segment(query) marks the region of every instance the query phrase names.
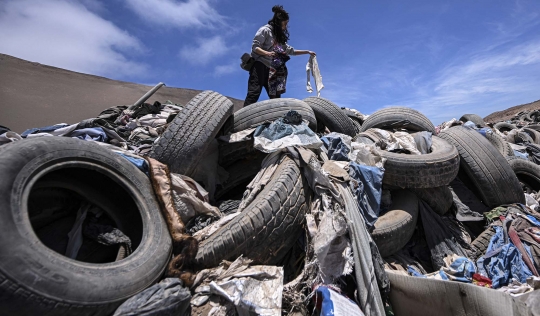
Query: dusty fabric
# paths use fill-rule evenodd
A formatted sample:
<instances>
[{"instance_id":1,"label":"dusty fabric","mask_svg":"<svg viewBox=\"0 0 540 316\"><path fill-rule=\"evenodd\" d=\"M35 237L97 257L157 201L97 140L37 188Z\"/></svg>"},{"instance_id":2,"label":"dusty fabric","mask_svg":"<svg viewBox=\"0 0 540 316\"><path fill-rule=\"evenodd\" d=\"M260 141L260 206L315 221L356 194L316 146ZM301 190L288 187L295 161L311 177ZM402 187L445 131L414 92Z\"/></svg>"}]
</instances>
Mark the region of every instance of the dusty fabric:
<instances>
[{"instance_id":1,"label":"dusty fabric","mask_svg":"<svg viewBox=\"0 0 540 316\"><path fill-rule=\"evenodd\" d=\"M416 143L413 137L409 134L405 132L397 132L393 133L382 129L373 128L368 130L378 136L379 140L378 144L380 145L381 149L392 152L392 151L403 150L408 151L410 154L419 155L421 154L416 147Z\"/></svg>"},{"instance_id":2,"label":"dusty fabric","mask_svg":"<svg viewBox=\"0 0 540 316\"><path fill-rule=\"evenodd\" d=\"M328 157L330 160L343 161L350 161L349 154L351 151L351 146L352 140L350 136L338 133L333 132L328 134L321 138L321 140L326 148Z\"/></svg>"},{"instance_id":3,"label":"dusty fabric","mask_svg":"<svg viewBox=\"0 0 540 316\"><path fill-rule=\"evenodd\" d=\"M125 255L127 256L132 253L131 243L131 239L118 229L109 225L105 225L93 223L89 223L83 227L83 235L86 237L94 240L101 244L108 246L115 245L123 245L126 251Z\"/></svg>"},{"instance_id":4,"label":"dusty fabric","mask_svg":"<svg viewBox=\"0 0 540 316\"><path fill-rule=\"evenodd\" d=\"M65 256L70 258L75 259L82 245L83 241L82 237L83 235L83 224L86 218L88 212L92 205L86 202L82 202L77 214L74 224L72 228L68 234L69 240L66 249Z\"/></svg>"},{"instance_id":5,"label":"dusty fabric","mask_svg":"<svg viewBox=\"0 0 540 316\"><path fill-rule=\"evenodd\" d=\"M53 130L41 131L42 130L35 132L31 133L26 136L28 138L44 136L66 136L77 129L78 125L79 124L66 125L68 124L61 124L58 126L64 126Z\"/></svg>"},{"instance_id":6,"label":"dusty fabric","mask_svg":"<svg viewBox=\"0 0 540 316\"><path fill-rule=\"evenodd\" d=\"M184 224L174 202L173 188L168 167L164 164L152 158L147 158L150 171L150 178L160 205L162 213L166 221L173 240L181 240L185 238L185 229Z\"/></svg>"},{"instance_id":7,"label":"dusty fabric","mask_svg":"<svg viewBox=\"0 0 540 316\"><path fill-rule=\"evenodd\" d=\"M348 169L348 163L342 161L338 161L330 160L328 161L327 161L323 164L322 169L331 177L335 180L340 181L349 181L350 179L349 172L345 169Z\"/></svg>"},{"instance_id":8,"label":"dusty fabric","mask_svg":"<svg viewBox=\"0 0 540 316\"><path fill-rule=\"evenodd\" d=\"M339 276L350 274L354 265L353 260L350 242L346 235L348 231L347 226L347 222L343 214L343 210L338 203L332 203L327 195L322 195L322 204L327 205L321 215L318 227L314 220L307 224L311 227L314 234L312 235L316 259L319 267L320 278L324 284L332 284Z\"/></svg>"},{"instance_id":9,"label":"dusty fabric","mask_svg":"<svg viewBox=\"0 0 540 316\"><path fill-rule=\"evenodd\" d=\"M322 78L318 64L316 56L310 56L310 58L307 64L306 63L307 82L306 87L308 92L311 93L313 92L311 85L310 73L312 75L315 81L315 84L317 93L317 97L320 97L320 91L324 88L324 84L322 82Z\"/></svg>"},{"instance_id":10,"label":"dusty fabric","mask_svg":"<svg viewBox=\"0 0 540 316\"><path fill-rule=\"evenodd\" d=\"M363 216L368 230L372 229L379 215L382 191L382 181L384 174L384 169L358 164L354 162L349 162L349 174L352 179L349 184L352 191L355 195L359 206L359 209Z\"/></svg>"},{"instance_id":11,"label":"dusty fabric","mask_svg":"<svg viewBox=\"0 0 540 316\"><path fill-rule=\"evenodd\" d=\"M191 175L193 179L197 181L202 182L204 186L207 190L209 195L209 199L213 201L216 188L217 184L221 184L218 164L219 156L219 145L217 140L213 139L208 146L205 152L199 160L195 169Z\"/></svg>"},{"instance_id":12,"label":"dusty fabric","mask_svg":"<svg viewBox=\"0 0 540 316\"><path fill-rule=\"evenodd\" d=\"M190 302L194 306L200 306L208 303L212 296L219 296L235 306L237 315L281 315L283 284L283 268L275 266L251 266L251 260L240 257L233 262L223 261L219 267L211 269L206 269L199 272L194 283L194 290L195 294Z\"/></svg>"},{"instance_id":13,"label":"dusty fabric","mask_svg":"<svg viewBox=\"0 0 540 316\"><path fill-rule=\"evenodd\" d=\"M411 134L416 144L417 149L419 150L421 154L427 154L431 152L432 142L432 132L423 131Z\"/></svg>"},{"instance_id":14,"label":"dusty fabric","mask_svg":"<svg viewBox=\"0 0 540 316\"><path fill-rule=\"evenodd\" d=\"M221 217L221 213L217 207L212 206L204 200L199 192L195 190L179 175L172 173L170 173L171 179L173 200L183 222L186 223L195 216L203 214L217 217Z\"/></svg>"},{"instance_id":15,"label":"dusty fabric","mask_svg":"<svg viewBox=\"0 0 540 316\"><path fill-rule=\"evenodd\" d=\"M356 142L351 142L351 151L348 155L351 161L362 165L375 166L379 168L383 168L386 161L386 158L381 157L379 153L376 149L375 145L369 145L364 143Z\"/></svg>"},{"instance_id":16,"label":"dusty fabric","mask_svg":"<svg viewBox=\"0 0 540 316\"><path fill-rule=\"evenodd\" d=\"M426 202L419 200L419 211L426 237L427 243L431 252L433 266L435 269L439 269L445 266L444 259L447 255L454 254L463 257L467 257L467 254L458 241L461 237L461 232L455 232L448 226L446 222L441 219L441 216L433 211Z\"/></svg>"},{"instance_id":17,"label":"dusty fabric","mask_svg":"<svg viewBox=\"0 0 540 316\"><path fill-rule=\"evenodd\" d=\"M182 281L176 278L167 278L136 295L130 298L117 308L113 316L158 315L186 315L189 311L189 302L191 298L191 294L188 288L184 287Z\"/></svg>"},{"instance_id":18,"label":"dusty fabric","mask_svg":"<svg viewBox=\"0 0 540 316\"><path fill-rule=\"evenodd\" d=\"M254 148L266 153L270 153L278 151L287 147L300 146L316 149L322 145L321 141L314 132L310 129L306 123L303 123L299 125L293 125L284 123L282 118L270 123L259 126L255 131L254 136Z\"/></svg>"},{"instance_id":19,"label":"dusty fabric","mask_svg":"<svg viewBox=\"0 0 540 316\"><path fill-rule=\"evenodd\" d=\"M316 291L317 295L321 297L322 301L321 306L321 316L346 316L348 315L365 316L355 302L349 299L333 290L329 287L325 286L319 286Z\"/></svg>"},{"instance_id":20,"label":"dusty fabric","mask_svg":"<svg viewBox=\"0 0 540 316\"><path fill-rule=\"evenodd\" d=\"M252 128L241 131L228 135L221 136L217 139L224 141L228 143L234 143L249 140L251 139L253 132L257 129L256 128Z\"/></svg>"},{"instance_id":21,"label":"dusty fabric","mask_svg":"<svg viewBox=\"0 0 540 316\"><path fill-rule=\"evenodd\" d=\"M449 188L452 194L453 200L453 207L455 207L456 211L456 218L460 221L480 221L484 220L484 216L481 214L477 212L472 211L470 207L463 203L459 197L450 186Z\"/></svg>"},{"instance_id":22,"label":"dusty fabric","mask_svg":"<svg viewBox=\"0 0 540 316\"><path fill-rule=\"evenodd\" d=\"M0 135L0 145L7 143L14 142L20 140L22 140L22 137L18 134L14 132L10 131L9 131Z\"/></svg>"},{"instance_id":23,"label":"dusty fabric","mask_svg":"<svg viewBox=\"0 0 540 316\"><path fill-rule=\"evenodd\" d=\"M327 175L323 170L316 156L313 152L300 147L290 148L286 148L296 163L300 166L305 177L311 189L318 195L328 194L329 195L341 204L343 203L342 198L336 186L332 183Z\"/></svg>"}]
</instances>

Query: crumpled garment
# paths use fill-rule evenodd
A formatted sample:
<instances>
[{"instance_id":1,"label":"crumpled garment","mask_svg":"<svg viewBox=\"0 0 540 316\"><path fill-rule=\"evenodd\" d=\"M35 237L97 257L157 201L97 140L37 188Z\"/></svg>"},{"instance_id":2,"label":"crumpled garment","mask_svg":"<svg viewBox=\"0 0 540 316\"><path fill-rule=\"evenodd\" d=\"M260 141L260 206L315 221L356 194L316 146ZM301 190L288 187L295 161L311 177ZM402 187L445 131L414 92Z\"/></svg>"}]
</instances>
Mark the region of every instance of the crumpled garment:
<instances>
[{"instance_id":1,"label":"crumpled garment","mask_svg":"<svg viewBox=\"0 0 540 316\"><path fill-rule=\"evenodd\" d=\"M189 311L191 295L189 289L183 286L183 282L177 278L167 278L156 284L155 284L125 301L123 304L118 307L113 316L157 315L186 315Z\"/></svg>"},{"instance_id":2,"label":"crumpled garment","mask_svg":"<svg viewBox=\"0 0 540 316\"><path fill-rule=\"evenodd\" d=\"M489 244L485 255L479 258L477 262L478 271L481 275L489 277L492 281L495 289L508 284L513 277L522 283L525 283L527 278L533 275L523 260L520 251L511 243L505 243L505 239L503 233L503 228L499 226L493 226L496 232L492 237Z\"/></svg>"},{"instance_id":3,"label":"crumpled garment","mask_svg":"<svg viewBox=\"0 0 540 316\"><path fill-rule=\"evenodd\" d=\"M436 130L437 134L444 130L445 130L453 126L460 125L463 123L455 118L452 118L451 120L444 122L436 127Z\"/></svg>"},{"instance_id":4,"label":"crumpled garment","mask_svg":"<svg viewBox=\"0 0 540 316\"><path fill-rule=\"evenodd\" d=\"M132 253L131 243L131 239L118 229L114 227L107 225L92 223L87 223L83 228L82 232L85 237L92 239L96 241L101 244L108 246L115 245L124 245L126 251L125 255L127 256Z\"/></svg>"},{"instance_id":5,"label":"crumpled garment","mask_svg":"<svg viewBox=\"0 0 540 316\"><path fill-rule=\"evenodd\" d=\"M383 158L377 150L375 145L369 145L364 143L358 142L351 142L351 151L348 155L351 161L355 162L359 164L370 166L374 166L379 168L383 168L387 158Z\"/></svg>"},{"instance_id":6,"label":"crumpled garment","mask_svg":"<svg viewBox=\"0 0 540 316\"><path fill-rule=\"evenodd\" d=\"M462 245L468 244L463 239L462 232L455 229L442 219L442 217L433 211L425 201L419 200L419 212L427 241L431 254L432 263L435 270L445 266L444 258L450 254L455 254L462 257L467 257L467 254Z\"/></svg>"},{"instance_id":7,"label":"crumpled garment","mask_svg":"<svg viewBox=\"0 0 540 316\"><path fill-rule=\"evenodd\" d=\"M451 281L455 281L467 283L472 283L474 274L476 274L476 267L473 261L465 257L459 256L455 254L450 255L452 256L448 256L443 259L444 265L438 271L428 274L422 274L413 267L407 267L410 274L416 277L421 277L425 278L442 280Z\"/></svg>"},{"instance_id":8,"label":"crumpled garment","mask_svg":"<svg viewBox=\"0 0 540 316\"><path fill-rule=\"evenodd\" d=\"M69 136L75 138L77 138L83 140L90 141L107 142L108 138L106 134L102 128L100 127L96 127L94 128L86 128L73 131Z\"/></svg>"},{"instance_id":9,"label":"crumpled garment","mask_svg":"<svg viewBox=\"0 0 540 316\"><path fill-rule=\"evenodd\" d=\"M351 273L354 265L350 241L346 235L348 231L347 226L347 222L343 214L343 208L337 203L332 203L331 199L325 194L319 197L321 200L318 204L322 206L325 211L320 213L320 220L318 226L312 214L306 215L307 226L311 228L309 231L313 240L313 245L317 262L319 267L319 276L324 284L332 284L339 277L343 275L347 275Z\"/></svg>"},{"instance_id":10,"label":"crumpled garment","mask_svg":"<svg viewBox=\"0 0 540 316\"><path fill-rule=\"evenodd\" d=\"M527 148L528 149L526 149L529 156L529 160L537 164L540 164L540 146L535 144L528 143L524 144Z\"/></svg>"},{"instance_id":11,"label":"crumpled garment","mask_svg":"<svg viewBox=\"0 0 540 316\"><path fill-rule=\"evenodd\" d=\"M528 283L522 283L517 280L513 278L512 278L508 285L506 286L500 287L498 290L506 293L512 296L516 297L533 291L535 289L530 285ZM536 278L538 278L534 276L527 278L527 282L528 282L529 279Z\"/></svg>"},{"instance_id":12,"label":"crumpled garment","mask_svg":"<svg viewBox=\"0 0 540 316\"><path fill-rule=\"evenodd\" d=\"M255 314L260 315L277 316L281 315L282 298L283 288L283 268L275 266L265 266L263 265L251 266L251 260L244 258L241 256L233 262L224 261L216 268L202 270L198 273L193 286L195 294L191 301L191 306L201 306L207 304L212 296L218 296L224 298L226 302L231 303L235 306L237 315L250 315Z\"/></svg>"},{"instance_id":13,"label":"crumpled garment","mask_svg":"<svg viewBox=\"0 0 540 316\"><path fill-rule=\"evenodd\" d=\"M306 65L307 81L306 88L309 93L310 93L314 92L311 86L310 74L310 72L313 77L315 81L315 84L317 92L317 97L320 97L320 91L324 88L324 84L322 82L322 77L320 73L316 56L310 56L310 57L307 64Z\"/></svg>"},{"instance_id":14,"label":"crumpled garment","mask_svg":"<svg viewBox=\"0 0 540 316\"><path fill-rule=\"evenodd\" d=\"M405 150L411 154L417 155L421 155L420 151L416 147L416 143L412 135L406 132L397 132L393 133L388 131L376 128L372 128L368 130L378 136L379 140L378 145L383 149L390 152L401 150Z\"/></svg>"},{"instance_id":15,"label":"crumpled garment","mask_svg":"<svg viewBox=\"0 0 540 316\"><path fill-rule=\"evenodd\" d=\"M17 133L11 131L8 131L0 135L0 145L24 139Z\"/></svg>"},{"instance_id":16,"label":"crumpled garment","mask_svg":"<svg viewBox=\"0 0 540 316\"><path fill-rule=\"evenodd\" d=\"M349 154L351 150L351 146L352 140L350 136L338 133L333 132L328 134L321 138L321 140L327 150L327 155L330 160L343 161L349 161Z\"/></svg>"},{"instance_id":17,"label":"crumpled garment","mask_svg":"<svg viewBox=\"0 0 540 316\"><path fill-rule=\"evenodd\" d=\"M321 311L320 316L345 316L350 315L363 316L365 315L360 309L356 303L350 299L342 295L335 291L331 288L327 286L319 286L316 290L317 296L320 296L322 300L321 307Z\"/></svg>"},{"instance_id":18,"label":"crumpled garment","mask_svg":"<svg viewBox=\"0 0 540 316\"><path fill-rule=\"evenodd\" d=\"M349 162L349 174L353 180L349 183L352 191L355 195L368 230L370 231L379 216L382 191L382 181L384 174L384 169L376 167L361 165L354 162Z\"/></svg>"},{"instance_id":19,"label":"crumpled garment","mask_svg":"<svg viewBox=\"0 0 540 316\"><path fill-rule=\"evenodd\" d=\"M304 122L299 125L285 124L282 117L269 124L264 124L256 128L254 135L254 148L266 153L270 153L278 151L287 147L298 146L315 149L321 147L322 143L315 133Z\"/></svg>"},{"instance_id":20,"label":"crumpled garment","mask_svg":"<svg viewBox=\"0 0 540 316\"><path fill-rule=\"evenodd\" d=\"M228 135L221 136L217 139L224 141L228 143L234 143L239 142L246 141L251 139L252 135L256 129L257 128L251 128L244 130Z\"/></svg>"},{"instance_id":21,"label":"crumpled garment","mask_svg":"<svg viewBox=\"0 0 540 316\"><path fill-rule=\"evenodd\" d=\"M350 177L348 171L348 162L340 161L329 160L323 163L322 169L328 174L329 178L330 177L334 180L342 182L345 181L349 181Z\"/></svg>"},{"instance_id":22,"label":"crumpled garment","mask_svg":"<svg viewBox=\"0 0 540 316\"><path fill-rule=\"evenodd\" d=\"M211 205L203 199L205 195L208 200L208 194L199 184L194 188L195 181L186 181L187 176L170 173L173 199L177 210L183 222L186 223L194 217L203 214L221 218L221 213L218 208ZM200 194L201 190L204 194Z\"/></svg>"},{"instance_id":23,"label":"crumpled garment","mask_svg":"<svg viewBox=\"0 0 540 316\"><path fill-rule=\"evenodd\" d=\"M317 158L313 152L300 147L289 147L287 149L291 156L300 167L310 187L316 195L330 194L338 203L342 204L343 202L338 190L330 180L326 173L322 168Z\"/></svg>"},{"instance_id":24,"label":"crumpled garment","mask_svg":"<svg viewBox=\"0 0 540 316\"><path fill-rule=\"evenodd\" d=\"M465 221L480 221L484 220L484 216L481 214L472 210L471 209L468 205L464 204L458 196L454 191L453 187L449 187L450 190L452 194L453 200L454 205L456 209L456 219L462 222Z\"/></svg>"},{"instance_id":25,"label":"crumpled garment","mask_svg":"<svg viewBox=\"0 0 540 316\"><path fill-rule=\"evenodd\" d=\"M62 124L58 124L64 126L53 130L41 131L37 131L26 136L28 138L46 136L70 136L69 134L74 131L78 128L78 124L79 123L70 125Z\"/></svg>"},{"instance_id":26,"label":"crumpled garment","mask_svg":"<svg viewBox=\"0 0 540 316\"><path fill-rule=\"evenodd\" d=\"M423 132L418 132L411 134L415 142L417 148L421 154L427 154L431 152L432 142L432 133L427 131L421 131Z\"/></svg>"},{"instance_id":27,"label":"crumpled garment","mask_svg":"<svg viewBox=\"0 0 540 316\"><path fill-rule=\"evenodd\" d=\"M65 123L60 123L50 126L48 126L36 128L31 128L26 130L22 133L19 135L25 139L28 135L38 133L49 133L56 130L60 128L66 127L69 125Z\"/></svg>"}]
</instances>

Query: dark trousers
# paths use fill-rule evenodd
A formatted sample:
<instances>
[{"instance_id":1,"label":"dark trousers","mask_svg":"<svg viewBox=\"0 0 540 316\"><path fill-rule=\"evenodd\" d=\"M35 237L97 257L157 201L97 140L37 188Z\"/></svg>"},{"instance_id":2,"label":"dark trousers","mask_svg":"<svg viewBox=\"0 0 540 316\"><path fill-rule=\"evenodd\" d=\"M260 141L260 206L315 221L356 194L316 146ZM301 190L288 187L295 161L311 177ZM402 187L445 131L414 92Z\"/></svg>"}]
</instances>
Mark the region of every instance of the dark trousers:
<instances>
[{"instance_id":1,"label":"dark trousers","mask_svg":"<svg viewBox=\"0 0 540 316\"><path fill-rule=\"evenodd\" d=\"M250 71L250 75L248 81L248 90L246 98L245 97L244 107L257 102L260 96L263 86L268 94L269 87L268 89L269 68L259 61L256 61ZM280 94L276 96L269 96L270 99L276 98L280 98Z\"/></svg>"}]
</instances>

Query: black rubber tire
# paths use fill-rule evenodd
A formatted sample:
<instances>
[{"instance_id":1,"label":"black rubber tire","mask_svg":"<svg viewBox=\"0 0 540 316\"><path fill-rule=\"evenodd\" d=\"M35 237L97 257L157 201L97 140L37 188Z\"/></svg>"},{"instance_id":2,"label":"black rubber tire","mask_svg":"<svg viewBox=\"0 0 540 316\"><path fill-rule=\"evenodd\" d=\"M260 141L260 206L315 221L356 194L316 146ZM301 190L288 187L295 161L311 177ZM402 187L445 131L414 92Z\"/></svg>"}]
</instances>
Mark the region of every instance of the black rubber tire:
<instances>
[{"instance_id":1,"label":"black rubber tire","mask_svg":"<svg viewBox=\"0 0 540 316\"><path fill-rule=\"evenodd\" d=\"M360 122L360 120L353 118L349 117L349 118L353 124L355 128L355 136L359 134L361 129L362 125Z\"/></svg>"},{"instance_id":2,"label":"black rubber tire","mask_svg":"<svg viewBox=\"0 0 540 316\"><path fill-rule=\"evenodd\" d=\"M257 159L266 156L266 154L254 148L254 139L245 141L232 143L219 142L219 158L218 162L220 166L226 168L230 166L240 160L247 159Z\"/></svg>"},{"instance_id":3,"label":"black rubber tire","mask_svg":"<svg viewBox=\"0 0 540 316\"><path fill-rule=\"evenodd\" d=\"M513 124L508 123L504 122L498 122L500 123L496 123L493 127L501 132L509 131L517 128L518 127Z\"/></svg>"},{"instance_id":4,"label":"black rubber tire","mask_svg":"<svg viewBox=\"0 0 540 316\"><path fill-rule=\"evenodd\" d=\"M244 159L240 160L233 164L229 166L226 170L229 174L227 181L216 191L215 195L215 199L218 200L222 199L225 195L236 188L240 185L250 181L254 178L261 169L261 165L264 158L265 158L265 153L257 158L253 159ZM245 187L242 189L245 190Z\"/></svg>"},{"instance_id":5,"label":"black rubber tire","mask_svg":"<svg viewBox=\"0 0 540 316\"><path fill-rule=\"evenodd\" d=\"M273 265L280 261L303 231L303 225L306 211L309 204L307 197L310 193L306 192L308 186L304 182L300 169L293 160L285 156L279 165L272 179L257 196L254 201L243 210L241 214L199 244L199 248L196 258L197 266L201 268L215 267L223 260L233 260L241 255L254 260L254 264Z\"/></svg>"},{"instance_id":6,"label":"black rubber tire","mask_svg":"<svg viewBox=\"0 0 540 316\"><path fill-rule=\"evenodd\" d=\"M430 207L433 211L440 215L444 215L451 207L453 203L453 195L448 186L442 186L438 187L422 189L415 189L411 190L416 194L418 198L426 202Z\"/></svg>"},{"instance_id":7,"label":"black rubber tire","mask_svg":"<svg viewBox=\"0 0 540 316\"><path fill-rule=\"evenodd\" d=\"M506 157L509 164L519 180L521 182L528 186L536 191L540 191L540 166L528 160L516 157Z\"/></svg>"},{"instance_id":8,"label":"black rubber tire","mask_svg":"<svg viewBox=\"0 0 540 316\"><path fill-rule=\"evenodd\" d=\"M122 302L156 282L161 276L170 258L172 245L170 236L148 177L124 158L94 143L63 137L42 137L6 144L0 154L0 173L2 177L0 184L0 280L0 310L4 315L111 315ZM132 241L134 252L123 260L102 264L92 264L68 258L50 249L38 238L31 221L31 204L41 202L35 200L35 193L40 187L51 188L55 186L68 190L100 207Z\"/></svg>"},{"instance_id":9,"label":"black rubber tire","mask_svg":"<svg viewBox=\"0 0 540 316\"><path fill-rule=\"evenodd\" d=\"M435 128L431 121L425 116L419 112L413 109L405 107L389 107L377 111L368 117L363 123L361 132L365 131L371 128L391 129L398 128L404 128L411 131L428 131L435 135L436 133Z\"/></svg>"},{"instance_id":10,"label":"black rubber tire","mask_svg":"<svg viewBox=\"0 0 540 316\"><path fill-rule=\"evenodd\" d=\"M351 120L348 116L344 114L341 108L329 100L319 97L309 97L302 100L305 102L311 107L318 121L317 126L322 125L326 126L330 131L340 133L354 137L356 133L355 127Z\"/></svg>"},{"instance_id":11,"label":"black rubber tire","mask_svg":"<svg viewBox=\"0 0 540 316\"><path fill-rule=\"evenodd\" d=\"M514 152L512 148L508 142L506 141L500 136L494 132L492 133L486 133L486 138L502 155L506 157L509 156L514 156Z\"/></svg>"},{"instance_id":12,"label":"black rubber tire","mask_svg":"<svg viewBox=\"0 0 540 316\"><path fill-rule=\"evenodd\" d=\"M176 173L191 176L195 170L202 156L225 122L231 116L233 109L233 103L227 98L216 92L207 90L200 93L193 98L178 114L153 147L149 156L168 165L170 171Z\"/></svg>"},{"instance_id":13,"label":"black rubber tire","mask_svg":"<svg viewBox=\"0 0 540 316\"><path fill-rule=\"evenodd\" d=\"M521 130L526 133L530 136L534 143L535 144L540 144L540 132L537 131L531 128L525 127Z\"/></svg>"},{"instance_id":14,"label":"black rubber tire","mask_svg":"<svg viewBox=\"0 0 540 316\"><path fill-rule=\"evenodd\" d=\"M471 247L474 251L474 258L470 258L475 261L483 255L485 254L491 239L495 233L495 229L490 226L480 234L476 239L471 242Z\"/></svg>"},{"instance_id":15,"label":"black rubber tire","mask_svg":"<svg viewBox=\"0 0 540 316\"><path fill-rule=\"evenodd\" d=\"M445 130L438 135L454 145L460 153L460 168L462 168L470 179L477 190L483 203L492 208L505 204L520 203L525 204L524 195L518 180L512 169L506 160L488 140L479 133L474 130L459 126Z\"/></svg>"},{"instance_id":16,"label":"black rubber tire","mask_svg":"<svg viewBox=\"0 0 540 316\"><path fill-rule=\"evenodd\" d=\"M446 141L436 136L432 136L432 153L421 155L411 155L394 153L379 149L378 153L387 160L384 167L385 169L383 180L384 184L395 186L402 188L430 188L448 185L456 176L459 170L460 159L457 149L452 145Z\"/></svg>"},{"instance_id":17,"label":"black rubber tire","mask_svg":"<svg viewBox=\"0 0 540 316\"><path fill-rule=\"evenodd\" d=\"M484 122L483 118L475 114L464 114L459 120L465 123L465 122L470 121L477 125L477 127L486 127L486 123Z\"/></svg>"},{"instance_id":18,"label":"black rubber tire","mask_svg":"<svg viewBox=\"0 0 540 316\"><path fill-rule=\"evenodd\" d=\"M527 129L528 128L532 129L536 131L540 131L540 124L529 124L531 125L527 125Z\"/></svg>"},{"instance_id":19,"label":"black rubber tire","mask_svg":"<svg viewBox=\"0 0 540 316\"><path fill-rule=\"evenodd\" d=\"M418 200L415 194L406 190L396 190L391 192L392 200L392 204L389 211L378 218L374 225L375 227L371 234L372 237L377 246L382 257L387 257L402 249L410 239L414 232L418 216Z\"/></svg>"},{"instance_id":20,"label":"black rubber tire","mask_svg":"<svg viewBox=\"0 0 540 316\"><path fill-rule=\"evenodd\" d=\"M237 132L260 125L267 121L273 121L282 117L288 112L293 110L301 114L303 119L309 122L308 126L315 132L317 129L317 120L313 111L307 103L301 100L289 98L277 98L258 102L245 107L234 113L231 119L229 120L224 128L225 133L232 132Z\"/></svg>"},{"instance_id":21,"label":"black rubber tire","mask_svg":"<svg viewBox=\"0 0 540 316\"><path fill-rule=\"evenodd\" d=\"M527 114L527 118L528 120L533 122L537 121L537 119L540 115L540 111L538 110L534 110Z\"/></svg>"}]
</instances>

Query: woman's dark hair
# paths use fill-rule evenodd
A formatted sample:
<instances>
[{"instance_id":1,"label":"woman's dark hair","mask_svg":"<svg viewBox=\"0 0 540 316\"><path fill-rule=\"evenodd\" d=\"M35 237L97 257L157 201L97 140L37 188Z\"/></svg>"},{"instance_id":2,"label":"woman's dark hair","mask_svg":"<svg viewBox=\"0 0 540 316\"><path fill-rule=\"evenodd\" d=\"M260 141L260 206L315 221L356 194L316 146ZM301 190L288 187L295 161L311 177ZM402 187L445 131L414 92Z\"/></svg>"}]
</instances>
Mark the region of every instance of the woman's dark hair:
<instances>
[{"instance_id":1,"label":"woman's dark hair","mask_svg":"<svg viewBox=\"0 0 540 316\"><path fill-rule=\"evenodd\" d=\"M281 21L289 21L289 14L284 10L282 5L276 5L272 8L272 12L274 12L273 18L267 22L272 26L273 32L274 37L276 38L277 42L281 44L285 44L289 39L289 34L288 30L283 30L281 26Z\"/></svg>"}]
</instances>

